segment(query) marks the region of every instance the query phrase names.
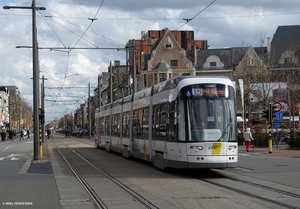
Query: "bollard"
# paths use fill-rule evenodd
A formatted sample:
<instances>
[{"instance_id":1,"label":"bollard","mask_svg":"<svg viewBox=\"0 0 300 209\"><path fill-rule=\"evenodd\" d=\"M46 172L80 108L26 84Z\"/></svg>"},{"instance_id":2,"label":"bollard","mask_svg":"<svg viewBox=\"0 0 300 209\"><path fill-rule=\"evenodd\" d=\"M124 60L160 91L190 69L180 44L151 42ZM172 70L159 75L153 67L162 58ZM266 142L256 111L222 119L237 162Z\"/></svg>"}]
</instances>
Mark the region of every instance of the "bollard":
<instances>
[{"instance_id":1,"label":"bollard","mask_svg":"<svg viewBox=\"0 0 300 209\"><path fill-rule=\"evenodd\" d=\"M272 138L272 124L269 124L269 133L268 134L269 138L268 142L269 154L272 153L272 145L273 147Z\"/></svg>"},{"instance_id":2,"label":"bollard","mask_svg":"<svg viewBox=\"0 0 300 209\"><path fill-rule=\"evenodd\" d=\"M269 139L268 142L269 149L269 153L272 153L272 139Z\"/></svg>"},{"instance_id":3,"label":"bollard","mask_svg":"<svg viewBox=\"0 0 300 209\"><path fill-rule=\"evenodd\" d=\"M40 157L41 159L43 155L42 150L42 144L40 140Z\"/></svg>"}]
</instances>

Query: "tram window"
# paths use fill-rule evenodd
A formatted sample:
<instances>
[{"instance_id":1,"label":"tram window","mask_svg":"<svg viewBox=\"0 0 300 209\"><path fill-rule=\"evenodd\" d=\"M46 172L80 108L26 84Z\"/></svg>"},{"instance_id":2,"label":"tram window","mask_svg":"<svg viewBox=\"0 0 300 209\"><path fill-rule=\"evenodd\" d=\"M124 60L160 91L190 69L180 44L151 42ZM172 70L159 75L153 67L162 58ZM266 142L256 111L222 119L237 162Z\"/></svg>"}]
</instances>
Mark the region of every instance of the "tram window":
<instances>
[{"instance_id":1,"label":"tram window","mask_svg":"<svg viewBox=\"0 0 300 209\"><path fill-rule=\"evenodd\" d=\"M105 133L106 131L105 135L110 135L110 116L106 116L105 121Z\"/></svg>"},{"instance_id":2,"label":"tram window","mask_svg":"<svg viewBox=\"0 0 300 209\"><path fill-rule=\"evenodd\" d=\"M167 130L168 136L170 141L176 141L177 139L177 113L175 112L176 106L176 101L175 101L171 103L170 103L169 107L168 124Z\"/></svg>"},{"instance_id":3,"label":"tram window","mask_svg":"<svg viewBox=\"0 0 300 209\"><path fill-rule=\"evenodd\" d=\"M143 113L143 109L139 109L138 112L138 135L141 136L142 134L142 127Z\"/></svg>"},{"instance_id":4,"label":"tram window","mask_svg":"<svg viewBox=\"0 0 300 209\"><path fill-rule=\"evenodd\" d=\"M214 102L212 101L208 101L207 107L208 111L208 116L213 116L214 114Z\"/></svg>"},{"instance_id":5,"label":"tram window","mask_svg":"<svg viewBox=\"0 0 300 209\"><path fill-rule=\"evenodd\" d=\"M143 136L147 136L148 135L149 121L149 108L145 108L143 111L143 115L142 128L142 134Z\"/></svg>"},{"instance_id":6,"label":"tram window","mask_svg":"<svg viewBox=\"0 0 300 209\"><path fill-rule=\"evenodd\" d=\"M104 134L104 118L103 117L99 119L99 132L100 134Z\"/></svg>"},{"instance_id":7,"label":"tram window","mask_svg":"<svg viewBox=\"0 0 300 209\"><path fill-rule=\"evenodd\" d=\"M115 121L114 116L113 114L111 117L111 133L113 136L114 132L114 119Z\"/></svg>"},{"instance_id":8,"label":"tram window","mask_svg":"<svg viewBox=\"0 0 300 209\"><path fill-rule=\"evenodd\" d=\"M122 135L127 136L129 135L129 112L125 112L124 114L123 112L123 124L122 131Z\"/></svg>"},{"instance_id":9,"label":"tram window","mask_svg":"<svg viewBox=\"0 0 300 209\"><path fill-rule=\"evenodd\" d=\"M167 117L166 112L167 114L167 104L163 104L165 105L161 105L160 117L159 130L159 136L166 136L166 129Z\"/></svg>"},{"instance_id":10,"label":"tram window","mask_svg":"<svg viewBox=\"0 0 300 209\"><path fill-rule=\"evenodd\" d=\"M112 123L111 124L112 134L115 134L115 115L112 115Z\"/></svg>"},{"instance_id":11,"label":"tram window","mask_svg":"<svg viewBox=\"0 0 300 209\"><path fill-rule=\"evenodd\" d=\"M134 110L133 115L133 135L137 136L141 135L141 129L142 113L142 109L138 109L140 110Z\"/></svg>"},{"instance_id":12,"label":"tram window","mask_svg":"<svg viewBox=\"0 0 300 209\"><path fill-rule=\"evenodd\" d=\"M159 121L160 115L159 106L154 106L153 111L154 111L153 118L153 129L152 133L153 137L156 136L160 135L158 134L159 132Z\"/></svg>"},{"instance_id":13,"label":"tram window","mask_svg":"<svg viewBox=\"0 0 300 209\"><path fill-rule=\"evenodd\" d=\"M177 125L175 123L176 119L175 117L175 113L173 112L169 114L169 119L168 130L169 140L172 141L176 141L177 139Z\"/></svg>"},{"instance_id":14,"label":"tram window","mask_svg":"<svg viewBox=\"0 0 300 209\"><path fill-rule=\"evenodd\" d=\"M158 105L154 107L153 124L153 136L160 137L166 137L167 135L167 131L166 127L167 121L167 114L166 116L167 110L167 104L162 104L164 105Z\"/></svg>"},{"instance_id":15,"label":"tram window","mask_svg":"<svg viewBox=\"0 0 300 209\"><path fill-rule=\"evenodd\" d=\"M120 116L119 114L115 114L114 116L113 114L112 127L112 133L116 135L120 134L119 133L119 129L120 125L119 127L120 120Z\"/></svg>"},{"instance_id":16,"label":"tram window","mask_svg":"<svg viewBox=\"0 0 300 209\"><path fill-rule=\"evenodd\" d=\"M185 116L184 109L184 102L183 100L179 100L178 113L178 125L177 123L178 131L178 141L184 141L186 140L185 125L185 119L184 114Z\"/></svg>"},{"instance_id":17,"label":"tram window","mask_svg":"<svg viewBox=\"0 0 300 209\"><path fill-rule=\"evenodd\" d=\"M116 121L116 126L117 124L116 131L118 134L119 136L120 132L120 114L117 114Z\"/></svg>"}]
</instances>

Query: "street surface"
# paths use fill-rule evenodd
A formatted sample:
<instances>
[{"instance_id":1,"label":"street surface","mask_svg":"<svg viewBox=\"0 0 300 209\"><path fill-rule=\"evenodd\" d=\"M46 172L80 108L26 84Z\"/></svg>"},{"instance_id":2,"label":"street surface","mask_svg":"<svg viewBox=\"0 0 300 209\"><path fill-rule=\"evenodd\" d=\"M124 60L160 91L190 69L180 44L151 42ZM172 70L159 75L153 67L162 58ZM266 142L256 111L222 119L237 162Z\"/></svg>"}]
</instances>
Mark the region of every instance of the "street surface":
<instances>
[{"instance_id":1,"label":"street surface","mask_svg":"<svg viewBox=\"0 0 300 209\"><path fill-rule=\"evenodd\" d=\"M164 208L229 208L276 208L272 204L237 193L202 181L203 175L199 173L199 179L194 171L182 172L178 170L161 171L150 164L140 160L128 160L117 154L107 152L104 150L95 148L93 139L71 137L70 139L64 138L63 134L56 133L52 139L43 144L43 158L36 162L32 162L33 141L0 141L0 182L1 188L0 192L1 208L20 208L20 204L29 206L25 206L32 209L45 207L50 208L79 209L89 209L93 207L86 194L57 152L52 140L65 144L111 174L130 187L134 188L139 194L144 195L153 203ZM225 177L227 174L268 185L272 185L277 188L283 188L295 193L299 193L300 185L299 177L300 169L300 150L288 150L283 147L279 149L273 148L273 153L269 154L267 148L256 148L250 152L245 152L244 147L239 147L239 159L238 168L221 170ZM82 165L81 173L95 185L97 190L105 192L102 194L108 194L109 188L104 188L105 184L99 184L100 180L96 179L89 170L85 170L86 166ZM300 205L300 198L286 198L280 197L278 201L285 201ZM205 176L208 180L217 181L223 183L229 181L225 179ZM112 195L107 196L108 203L117 205L116 198ZM272 193L268 194L264 192L262 196L272 196ZM120 208L126 208L126 204L122 203ZM241 183L230 183L236 187Z\"/></svg>"}]
</instances>

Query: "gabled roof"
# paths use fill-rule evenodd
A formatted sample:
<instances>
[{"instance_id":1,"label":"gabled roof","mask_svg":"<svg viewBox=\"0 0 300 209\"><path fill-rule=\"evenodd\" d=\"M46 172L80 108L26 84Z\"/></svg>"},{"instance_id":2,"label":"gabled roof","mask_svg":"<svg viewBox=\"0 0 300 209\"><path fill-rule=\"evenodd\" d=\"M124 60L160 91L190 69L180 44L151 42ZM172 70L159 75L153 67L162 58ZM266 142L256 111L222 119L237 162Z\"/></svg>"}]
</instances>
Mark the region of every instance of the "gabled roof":
<instances>
[{"instance_id":1,"label":"gabled roof","mask_svg":"<svg viewBox=\"0 0 300 209\"><path fill-rule=\"evenodd\" d=\"M170 33L172 32L168 30L164 35L164 36L158 39L154 45L151 51L151 52L155 50L157 50L157 49L162 43L164 41L168 38L166 37L171 37L169 38L173 40L171 40L173 44L175 44L177 47L181 48L181 47L174 37L172 33Z\"/></svg>"},{"instance_id":2,"label":"gabled roof","mask_svg":"<svg viewBox=\"0 0 300 209\"><path fill-rule=\"evenodd\" d=\"M158 63L152 70L166 71L171 69L171 68L166 62L162 61Z\"/></svg>"},{"instance_id":3,"label":"gabled roof","mask_svg":"<svg viewBox=\"0 0 300 209\"><path fill-rule=\"evenodd\" d=\"M153 54L154 51L158 50L159 47L168 39L170 39L173 45L173 47L177 47L180 49L182 49L172 34L168 29L163 36L163 37L157 39L157 40L153 46L150 53L152 54L143 54L142 57L142 65L143 69L141 70L148 70L148 61L152 58ZM167 70L172 69L167 63L163 62L159 62L152 70Z\"/></svg>"},{"instance_id":4,"label":"gabled roof","mask_svg":"<svg viewBox=\"0 0 300 209\"><path fill-rule=\"evenodd\" d=\"M271 54L270 58L275 62L277 62L283 52L290 49L296 53L297 53L300 48L300 25L291 25L289 26L278 26L278 27L275 33L271 42Z\"/></svg>"},{"instance_id":5,"label":"gabled roof","mask_svg":"<svg viewBox=\"0 0 300 209\"><path fill-rule=\"evenodd\" d=\"M196 68L198 69L202 69L202 66L206 61L208 57L214 55L219 57L221 62L224 64L224 69L229 69L233 68L234 65L237 65L242 58L246 51L246 48L241 47L239 48L228 48L214 49L202 50L198 50Z\"/></svg>"},{"instance_id":6,"label":"gabled roof","mask_svg":"<svg viewBox=\"0 0 300 209\"><path fill-rule=\"evenodd\" d=\"M217 56L224 65L223 69L225 70L232 69L239 64L239 63L243 58L249 47L234 47L232 48L211 49L205 50L198 50L197 58L196 67L197 70L201 70L203 65L206 61L208 57L213 55ZM262 59L266 56L267 52L267 47L253 47L253 49L258 55L263 61L265 59Z\"/></svg>"}]
</instances>

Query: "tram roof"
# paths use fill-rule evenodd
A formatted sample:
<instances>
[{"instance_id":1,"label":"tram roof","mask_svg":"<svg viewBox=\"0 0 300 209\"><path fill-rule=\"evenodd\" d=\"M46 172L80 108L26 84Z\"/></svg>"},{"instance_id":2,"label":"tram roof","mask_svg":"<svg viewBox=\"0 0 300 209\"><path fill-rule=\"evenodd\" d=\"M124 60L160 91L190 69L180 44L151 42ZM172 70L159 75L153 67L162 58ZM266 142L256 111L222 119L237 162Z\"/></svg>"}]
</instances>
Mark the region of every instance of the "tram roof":
<instances>
[{"instance_id":1,"label":"tram roof","mask_svg":"<svg viewBox=\"0 0 300 209\"><path fill-rule=\"evenodd\" d=\"M178 87L180 90L183 86L201 83L224 83L224 84L232 86L232 81L226 76L180 76L182 77L178 77L170 79L160 83L153 86L153 94ZM181 84L180 85L180 86L177 85Z\"/></svg>"},{"instance_id":2,"label":"tram roof","mask_svg":"<svg viewBox=\"0 0 300 209\"><path fill-rule=\"evenodd\" d=\"M149 87L147 88L137 92L133 95L129 95L126 97L122 99L119 99L117 103L119 103L123 100L123 103L149 96L157 93L176 88L180 89L185 86L188 85L203 83L223 83L227 85L233 86L232 82L229 77L225 76L181 76L179 77L175 77L154 85L155 86Z\"/></svg>"}]
</instances>

